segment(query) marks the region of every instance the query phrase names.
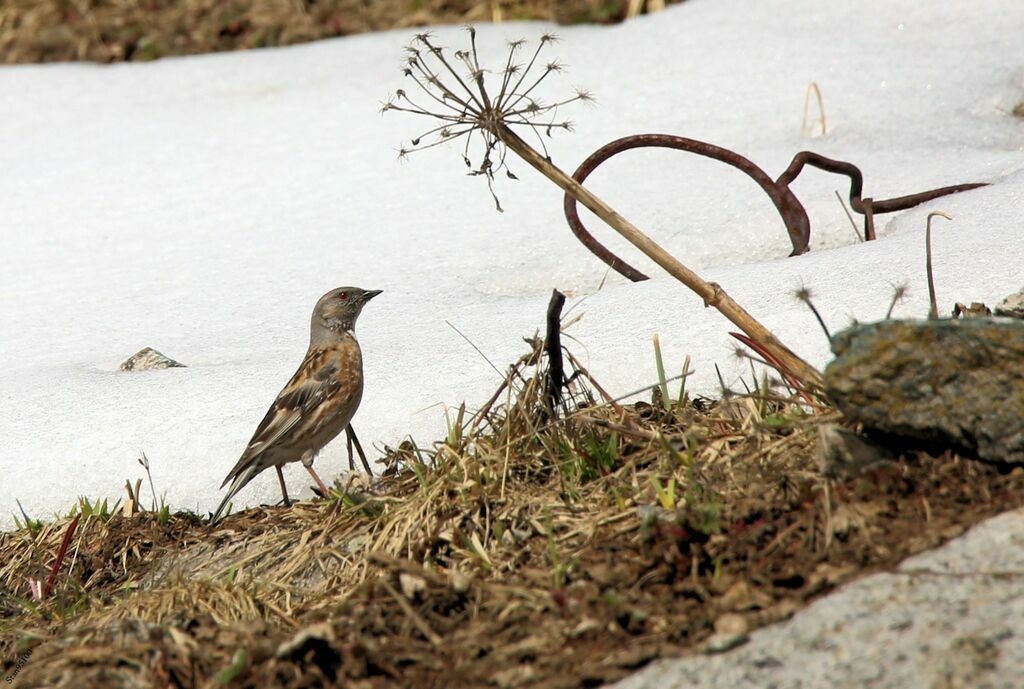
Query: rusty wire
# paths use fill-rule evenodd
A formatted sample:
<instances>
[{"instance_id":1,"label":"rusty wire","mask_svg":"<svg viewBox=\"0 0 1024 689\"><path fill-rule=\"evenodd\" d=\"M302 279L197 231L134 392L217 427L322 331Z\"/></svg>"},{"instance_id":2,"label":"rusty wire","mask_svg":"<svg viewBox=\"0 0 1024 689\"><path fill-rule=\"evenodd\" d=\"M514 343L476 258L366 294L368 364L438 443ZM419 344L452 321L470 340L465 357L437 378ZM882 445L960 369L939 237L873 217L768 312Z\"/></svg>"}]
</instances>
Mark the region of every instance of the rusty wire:
<instances>
[{"instance_id":1,"label":"rusty wire","mask_svg":"<svg viewBox=\"0 0 1024 689\"><path fill-rule=\"evenodd\" d=\"M796 154L787 169L775 180L747 158L731 150L689 138L665 134L639 134L617 139L596 150L574 172L573 178L581 184L601 164L617 154L636 148L653 147L680 150L723 162L743 172L757 182L772 201L782 218L793 246L792 257L809 251L810 223L806 211L789 186L807 165L832 173L846 176L851 180L849 198L854 211L864 216L864 236L867 241L875 240L874 215L909 209L921 203L950 194L986 186L986 182L954 185L896 198L876 201L871 198L862 198L863 176L859 168L849 162L834 160L810 151L802 151ZM590 251L623 276L635 282L648 279L647 275L632 266L605 247L584 226L578 214L576 199L567 193L564 198L564 212L571 231Z\"/></svg>"}]
</instances>

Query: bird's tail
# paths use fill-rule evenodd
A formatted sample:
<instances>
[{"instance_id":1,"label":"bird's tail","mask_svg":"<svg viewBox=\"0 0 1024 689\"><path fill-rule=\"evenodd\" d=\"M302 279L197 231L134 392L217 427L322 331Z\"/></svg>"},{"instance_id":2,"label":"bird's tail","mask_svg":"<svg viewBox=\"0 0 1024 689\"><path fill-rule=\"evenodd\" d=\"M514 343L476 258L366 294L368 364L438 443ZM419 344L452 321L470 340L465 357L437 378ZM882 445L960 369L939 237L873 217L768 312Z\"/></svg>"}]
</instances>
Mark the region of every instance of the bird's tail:
<instances>
[{"instance_id":1,"label":"bird's tail","mask_svg":"<svg viewBox=\"0 0 1024 689\"><path fill-rule=\"evenodd\" d=\"M259 467L251 465L235 476L227 493L218 507L211 519L211 524L217 522L233 497L249 482L259 473Z\"/></svg>"}]
</instances>

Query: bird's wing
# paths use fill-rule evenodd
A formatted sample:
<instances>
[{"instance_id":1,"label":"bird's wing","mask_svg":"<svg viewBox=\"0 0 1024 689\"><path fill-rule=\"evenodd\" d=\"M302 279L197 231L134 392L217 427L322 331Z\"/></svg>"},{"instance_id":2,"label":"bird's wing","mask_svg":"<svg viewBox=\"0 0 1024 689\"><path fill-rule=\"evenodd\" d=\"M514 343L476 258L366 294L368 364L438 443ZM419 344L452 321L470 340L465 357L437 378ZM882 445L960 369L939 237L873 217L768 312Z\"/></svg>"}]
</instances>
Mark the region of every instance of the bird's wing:
<instances>
[{"instance_id":1,"label":"bird's wing","mask_svg":"<svg viewBox=\"0 0 1024 689\"><path fill-rule=\"evenodd\" d=\"M324 417L330 415L334 405L324 403L337 398L344 379L338 377L343 365L341 354L336 348L315 348L310 350L297 371L279 394L256 430L246 449L223 483L222 488L248 466L265 450L298 433L302 435L322 424Z\"/></svg>"}]
</instances>

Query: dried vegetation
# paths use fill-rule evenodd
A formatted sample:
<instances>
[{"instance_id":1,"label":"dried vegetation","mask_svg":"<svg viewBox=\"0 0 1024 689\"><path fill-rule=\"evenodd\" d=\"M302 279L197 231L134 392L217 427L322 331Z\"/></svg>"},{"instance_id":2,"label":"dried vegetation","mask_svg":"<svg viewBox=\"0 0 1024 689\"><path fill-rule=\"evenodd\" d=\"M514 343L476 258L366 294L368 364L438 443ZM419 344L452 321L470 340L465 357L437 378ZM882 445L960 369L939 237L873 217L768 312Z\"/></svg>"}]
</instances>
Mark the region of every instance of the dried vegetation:
<instances>
[{"instance_id":1,"label":"dried vegetation","mask_svg":"<svg viewBox=\"0 0 1024 689\"><path fill-rule=\"evenodd\" d=\"M843 483L826 482L813 457L816 426L837 414L762 381L746 393L715 400L689 397L677 382L661 380L645 403L609 401L571 355L566 362L567 386L556 417L552 412L542 342L531 339L529 352L514 365L488 405L477 413L453 411L447 438L426 449L409 441L386 454L384 476L371 482L349 477L328 501L247 510L211 527L196 515L92 511L80 521L54 592L42 602L32 602L26 581L45 576L62 542L66 521L0 534L0 655L5 673L30 651L18 677L19 686L94 687L124 686L355 687L410 686L579 687L615 679L657 657L742 643L746 630L783 618L839 583L940 543L988 515L1022 503L1024 476L958 458L914 455Z\"/></svg>"}]
</instances>

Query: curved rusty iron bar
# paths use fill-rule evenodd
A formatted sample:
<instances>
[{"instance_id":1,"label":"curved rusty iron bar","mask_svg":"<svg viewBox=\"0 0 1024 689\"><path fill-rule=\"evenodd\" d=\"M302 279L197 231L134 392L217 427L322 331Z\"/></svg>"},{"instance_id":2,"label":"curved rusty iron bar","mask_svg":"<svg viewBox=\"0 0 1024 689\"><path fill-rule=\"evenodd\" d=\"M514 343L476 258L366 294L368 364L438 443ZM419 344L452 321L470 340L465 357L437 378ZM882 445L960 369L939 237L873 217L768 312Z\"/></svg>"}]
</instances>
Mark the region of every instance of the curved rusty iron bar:
<instances>
[{"instance_id":1,"label":"curved rusty iron bar","mask_svg":"<svg viewBox=\"0 0 1024 689\"><path fill-rule=\"evenodd\" d=\"M810 151L802 151L796 154L788 167L776 180L772 180L763 170L744 156L724 148L689 138L664 134L644 134L623 137L610 142L593 153L574 172L573 177L581 184L603 162L623 151L644 147L658 147L685 151L723 162L740 170L757 182L774 203L785 225L793 246L791 256L804 253L809 250L810 224L806 211L789 187L806 165L836 174L847 176L851 181L849 199L851 207L865 218L864 233L867 241L875 240L874 215L904 210L940 197L985 186L988 183L971 183L948 186L915 194L877 201L869 197L862 198L863 176L858 167L848 162L831 159ZM642 281L649 278L602 245L586 228L579 217L576 200L567 193L564 198L564 214L574 235L594 254L612 268L632 281Z\"/></svg>"},{"instance_id":2,"label":"curved rusty iron bar","mask_svg":"<svg viewBox=\"0 0 1024 689\"><path fill-rule=\"evenodd\" d=\"M834 160L810 151L801 151L795 155L789 166L776 180L776 184L787 187L797 178L803 169L807 165L829 172L846 176L850 179L849 201L852 209L865 217L865 240L875 240L874 220L873 216L908 209L943 196L987 186L987 183L970 183L948 186L919 193L883 200L876 200L869 197L862 198L863 184L863 176L859 168L849 162Z\"/></svg>"},{"instance_id":3,"label":"curved rusty iron bar","mask_svg":"<svg viewBox=\"0 0 1024 689\"><path fill-rule=\"evenodd\" d=\"M715 145L684 137L664 134L644 134L624 137L613 141L600 148L588 157L572 175L580 184L602 163L619 153L636 148L647 147L669 148L689 152L726 163L742 171L758 183L774 203L784 222L793 245L792 255L804 254L809 248L810 225L806 212L791 190L776 183L758 166L740 154ZM574 234L589 250L622 275L633 281L642 281L648 279L646 275L621 259L605 247L589 233L579 218L576 201L568 192L564 199L564 211L569 225Z\"/></svg>"}]
</instances>

